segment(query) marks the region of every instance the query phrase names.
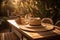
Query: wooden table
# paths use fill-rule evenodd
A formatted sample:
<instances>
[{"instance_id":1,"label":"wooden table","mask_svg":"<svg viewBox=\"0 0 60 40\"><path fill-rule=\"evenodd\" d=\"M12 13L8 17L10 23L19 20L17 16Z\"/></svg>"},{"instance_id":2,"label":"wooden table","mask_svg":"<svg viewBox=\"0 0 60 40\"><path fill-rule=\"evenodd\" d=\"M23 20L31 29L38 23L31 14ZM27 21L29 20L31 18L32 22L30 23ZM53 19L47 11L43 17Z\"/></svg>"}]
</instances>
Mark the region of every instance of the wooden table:
<instances>
[{"instance_id":1,"label":"wooden table","mask_svg":"<svg viewBox=\"0 0 60 40\"><path fill-rule=\"evenodd\" d=\"M23 26L18 25L15 20L7 20L12 29L13 32L20 38L21 38L23 39L22 40L24 39L22 37L24 36L25 38L26 36L27 40L43 40L47 39L45 40L52 39L55 35L56 37L60 35L60 30L59 30L55 28L54 30L46 32L30 32L22 30L21 30L20 26L21 27ZM22 35L22 36L21 36L21 35Z\"/></svg>"}]
</instances>

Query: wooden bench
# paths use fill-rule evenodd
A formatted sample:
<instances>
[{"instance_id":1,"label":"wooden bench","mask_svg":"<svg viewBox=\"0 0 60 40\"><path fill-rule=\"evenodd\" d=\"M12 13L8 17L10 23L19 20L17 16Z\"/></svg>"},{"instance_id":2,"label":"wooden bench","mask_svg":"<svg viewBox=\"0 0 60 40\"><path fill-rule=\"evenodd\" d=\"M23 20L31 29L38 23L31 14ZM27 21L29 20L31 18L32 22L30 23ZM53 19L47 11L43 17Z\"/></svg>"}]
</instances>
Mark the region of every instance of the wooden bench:
<instances>
[{"instance_id":1,"label":"wooden bench","mask_svg":"<svg viewBox=\"0 0 60 40\"><path fill-rule=\"evenodd\" d=\"M4 33L0 33L0 40L19 40L19 38L12 32L8 32Z\"/></svg>"}]
</instances>

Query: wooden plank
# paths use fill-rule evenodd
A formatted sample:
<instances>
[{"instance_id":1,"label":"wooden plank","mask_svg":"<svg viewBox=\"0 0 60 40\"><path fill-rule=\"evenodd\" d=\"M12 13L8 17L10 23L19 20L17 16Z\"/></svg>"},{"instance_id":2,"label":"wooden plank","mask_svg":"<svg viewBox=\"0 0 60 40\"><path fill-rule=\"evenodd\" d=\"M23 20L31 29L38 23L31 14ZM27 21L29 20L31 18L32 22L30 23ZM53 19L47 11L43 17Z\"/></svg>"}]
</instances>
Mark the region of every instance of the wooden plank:
<instances>
[{"instance_id":1,"label":"wooden plank","mask_svg":"<svg viewBox=\"0 0 60 40\"><path fill-rule=\"evenodd\" d=\"M4 33L0 33L0 40L19 40L17 36L12 32L8 32Z\"/></svg>"},{"instance_id":2,"label":"wooden plank","mask_svg":"<svg viewBox=\"0 0 60 40\"><path fill-rule=\"evenodd\" d=\"M15 33L16 33L16 34L20 39L22 35L16 30L14 29L11 30Z\"/></svg>"}]
</instances>

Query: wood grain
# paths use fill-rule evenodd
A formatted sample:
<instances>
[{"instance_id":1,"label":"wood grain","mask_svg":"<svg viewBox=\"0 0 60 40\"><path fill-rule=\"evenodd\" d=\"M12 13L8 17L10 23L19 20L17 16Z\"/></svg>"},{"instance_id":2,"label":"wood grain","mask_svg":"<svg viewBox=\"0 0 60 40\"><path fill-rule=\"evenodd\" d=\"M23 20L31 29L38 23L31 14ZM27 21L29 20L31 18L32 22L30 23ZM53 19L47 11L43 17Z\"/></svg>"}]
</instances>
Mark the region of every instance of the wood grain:
<instances>
[{"instance_id":1,"label":"wood grain","mask_svg":"<svg viewBox=\"0 0 60 40\"><path fill-rule=\"evenodd\" d=\"M0 33L0 40L19 40L19 38L12 32L8 32L4 33Z\"/></svg>"}]
</instances>

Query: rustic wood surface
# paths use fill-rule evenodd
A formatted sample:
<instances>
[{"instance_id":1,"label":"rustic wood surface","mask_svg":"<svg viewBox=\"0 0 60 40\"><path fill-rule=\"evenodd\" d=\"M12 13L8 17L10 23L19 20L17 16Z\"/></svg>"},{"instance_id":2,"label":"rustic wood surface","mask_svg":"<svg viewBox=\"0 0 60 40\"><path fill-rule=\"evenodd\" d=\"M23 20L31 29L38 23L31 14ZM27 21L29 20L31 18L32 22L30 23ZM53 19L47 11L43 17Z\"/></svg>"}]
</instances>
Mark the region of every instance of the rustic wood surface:
<instances>
[{"instance_id":1,"label":"rustic wood surface","mask_svg":"<svg viewBox=\"0 0 60 40\"><path fill-rule=\"evenodd\" d=\"M22 30L21 29L20 27L23 27L19 25L14 21L16 20L8 20L9 23L12 24L13 28L17 28L15 29L21 32L21 33L28 37L35 39L43 38L48 37L59 35L60 35L60 30L59 30L55 28L56 29L51 31L45 32L30 32Z\"/></svg>"},{"instance_id":2,"label":"rustic wood surface","mask_svg":"<svg viewBox=\"0 0 60 40\"><path fill-rule=\"evenodd\" d=\"M19 38L12 32L8 32L4 33L0 33L0 40L19 40Z\"/></svg>"}]
</instances>

